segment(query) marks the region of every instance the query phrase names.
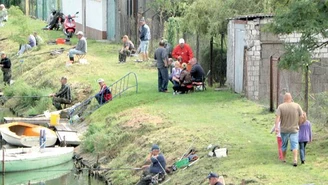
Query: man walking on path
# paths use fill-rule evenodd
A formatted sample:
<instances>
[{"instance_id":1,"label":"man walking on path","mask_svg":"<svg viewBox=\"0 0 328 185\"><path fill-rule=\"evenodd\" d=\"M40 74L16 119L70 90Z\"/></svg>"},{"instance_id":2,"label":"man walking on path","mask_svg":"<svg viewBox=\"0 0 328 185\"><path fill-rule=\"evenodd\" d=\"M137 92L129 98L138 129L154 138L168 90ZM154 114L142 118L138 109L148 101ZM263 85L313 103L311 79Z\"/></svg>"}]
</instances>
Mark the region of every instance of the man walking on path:
<instances>
[{"instance_id":1,"label":"man walking on path","mask_svg":"<svg viewBox=\"0 0 328 185\"><path fill-rule=\"evenodd\" d=\"M298 147L298 139L299 123L300 123L303 112L299 104L293 102L292 97L290 93L286 93L284 96L284 103L280 104L276 112L275 126L275 130L278 135L279 131L281 134L282 142L283 161L286 162L286 153L288 144L288 140L290 141L291 149L293 153L293 166L297 167ZM279 121L280 122L280 132L279 130Z\"/></svg>"},{"instance_id":2,"label":"man walking on path","mask_svg":"<svg viewBox=\"0 0 328 185\"><path fill-rule=\"evenodd\" d=\"M149 26L146 24L144 16L140 21L141 26L139 30L140 34L139 39L140 37L140 52L142 56L142 61L147 61L149 60L148 56L149 42L151 38L151 35Z\"/></svg>"},{"instance_id":3,"label":"man walking on path","mask_svg":"<svg viewBox=\"0 0 328 185\"><path fill-rule=\"evenodd\" d=\"M168 63L167 52L165 48L164 47L165 44L164 41L160 41L159 44L159 48L155 51L155 55L154 58L157 62L156 63L158 70L158 91L161 92L167 92L167 88L169 79L168 70Z\"/></svg>"},{"instance_id":4,"label":"man walking on path","mask_svg":"<svg viewBox=\"0 0 328 185\"><path fill-rule=\"evenodd\" d=\"M70 87L67 83L67 79L66 77L62 77L61 80L61 86L60 90L56 93L55 94L51 94L48 96L53 97L53 104L56 108L58 110L62 110L61 104L71 104L72 99L71 95L71 91Z\"/></svg>"},{"instance_id":5,"label":"man walking on path","mask_svg":"<svg viewBox=\"0 0 328 185\"><path fill-rule=\"evenodd\" d=\"M84 35L82 31L78 31L77 34L76 34L79 40L77 45L72 49L69 50L69 63L71 63L71 65L74 61L74 55L83 55L87 53L87 43L86 38L82 35Z\"/></svg>"},{"instance_id":6,"label":"man walking on path","mask_svg":"<svg viewBox=\"0 0 328 185\"><path fill-rule=\"evenodd\" d=\"M4 85L10 85L11 75L11 62L9 58L7 58L6 54L3 52L1 52L1 57L0 66L3 73L3 79Z\"/></svg>"}]
</instances>

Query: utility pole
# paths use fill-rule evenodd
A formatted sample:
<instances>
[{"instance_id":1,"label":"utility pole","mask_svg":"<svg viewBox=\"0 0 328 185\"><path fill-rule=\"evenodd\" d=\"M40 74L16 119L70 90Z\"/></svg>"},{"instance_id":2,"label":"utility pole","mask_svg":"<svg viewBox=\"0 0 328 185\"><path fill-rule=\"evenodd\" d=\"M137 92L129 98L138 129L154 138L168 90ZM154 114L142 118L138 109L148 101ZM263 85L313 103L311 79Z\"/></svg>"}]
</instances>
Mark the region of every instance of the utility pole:
<instances>
[{"instance_id":1,"label":"utility pole","mask_svg":"<svg viewBox=\"0 0 328 185\"><path fill-rule=\"evenodd\" d=\"M29 5L29 0L25 0L25 15L28 16L29 16L29 7L30 3Z\"/></svg>"}]
</instances>

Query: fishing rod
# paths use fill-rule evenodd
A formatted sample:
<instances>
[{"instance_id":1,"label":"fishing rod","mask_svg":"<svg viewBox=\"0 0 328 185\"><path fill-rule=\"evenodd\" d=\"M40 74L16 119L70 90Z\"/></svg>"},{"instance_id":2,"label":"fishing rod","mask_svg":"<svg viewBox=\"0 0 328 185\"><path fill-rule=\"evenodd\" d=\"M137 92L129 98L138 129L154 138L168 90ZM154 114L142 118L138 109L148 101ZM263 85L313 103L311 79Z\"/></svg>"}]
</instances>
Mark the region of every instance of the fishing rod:
<instances>
[{"instance_id":1,"label":"fishing rod","mask_svg":"<svg viewBox=\"0 0 328 185\"><path fill-rule=\"evenodd\" d=\"M191 150L196 138L194 137L192 142L188 149L187 150L181 157L179 160L179 161L182 160L183 157L187 155L186 154L189 152L190 153L189 151Z\"/></svg>"},{"instance_id":2,"label":"fishing rod","mask_svg":"<svg viewBox=\"0 0 328 185\"><path fill-rule=\"evenodd\" d=\"M13 97L7 96L3 96L1 97L8 98L10 99L11 98L38 98L47 97L52 98L50 96L46 95L42 95L40 96L11 96Z\"/></svg>"}]
</instances>

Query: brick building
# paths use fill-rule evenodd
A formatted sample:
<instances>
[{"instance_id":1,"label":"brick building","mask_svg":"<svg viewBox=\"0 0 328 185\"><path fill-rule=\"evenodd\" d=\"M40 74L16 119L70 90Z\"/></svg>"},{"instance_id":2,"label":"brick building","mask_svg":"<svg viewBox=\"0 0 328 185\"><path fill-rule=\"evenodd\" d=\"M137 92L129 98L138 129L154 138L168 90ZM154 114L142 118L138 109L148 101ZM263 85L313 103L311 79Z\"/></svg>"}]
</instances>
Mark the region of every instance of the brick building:
<instances>
[{"instance_id":1,"label":"brick building","mask_svg":"<svg viewBox=\"0 0 328 185\"><path fill-rule=\"evenodd\" d=\"M272 83L275 102L282 103L282 96L286 91L290 92L295 96L302 96L302 91L304 83L304 78L301 72L294 72L278 69L277 68L278 59L283 55L284 51L283 45L285 42L296 43L300 40L301 34L295 33L288 35L275 35L265 31L265 25L271 21L273 16L269 15L258 14L253 15L237 17L229 20L228 27L227 69L227 84L237 93L243 93L248 98L252 100L265 101L269 99L270 89L270 82ZM314 59L320 61L310 66L310 77L311 81L310 92L315 93L323 92L328 90L328 48L324 47L315 51L312 55ZM269 74L272 69L272 75ZM327 40L321 39L322 42Z\"/></svg>"}]
</instances>

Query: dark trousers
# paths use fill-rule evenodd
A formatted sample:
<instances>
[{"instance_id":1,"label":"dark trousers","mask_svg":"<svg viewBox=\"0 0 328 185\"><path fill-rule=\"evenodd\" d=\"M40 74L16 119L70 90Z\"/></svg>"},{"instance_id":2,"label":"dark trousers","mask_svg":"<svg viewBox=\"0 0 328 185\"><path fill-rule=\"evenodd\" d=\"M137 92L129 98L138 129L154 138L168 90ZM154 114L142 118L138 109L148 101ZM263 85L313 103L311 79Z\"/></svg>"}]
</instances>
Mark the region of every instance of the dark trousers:
<instances>
[{"instance_id":1,"label":"dark trousers","mask_svg":"<svg viewBox=\"0 0 328 185\"><path fill-rule=\"evenodd\" d=\"M62 110L62 108L61 104L70 104L71 102L71 101L64 98L56 97L54 97L53 100L53 104L57 110Z\"/></svg>"},{"instance_id":2,"label":"dark trousers","mask_svg":"<svg viewBox=\"0 0 328 185\"><path fill-rule=\"evenodd\" d=\"M299 142L299 146L300 156L301 161L305 161L305 152L306 154L305 150L307 143L308 142Z\"/></svg>"},{"instance_id":3,"label":"dark trousers","mask_svg":"<svg viewBox=\"0 0 328 185\"><path fill-rule=\"evenodd\" d=\"M100 105L101 105L107 102L103 96L103 94L97 94L96 93L95 98L99 104Z\"/></svg>"},{"instance_id":4,"label":"dark trousers","mask_svg":"<svg viewBox=\"0 0 328 185\"><path fill-rule=\"evenodd\" d=\"M10 85L11 75L11 69L9 68L2 68L3 76L3 81L5 85Z\"/></svg>"},{"instance_id":5,"label":"dark trousers","mask_svg":"<svg viewBox=\"0 0 328 185\"><path fill-rule=\"evenodd\" d=\"M121 52L119 52L119 61L122 62L126 62L126 57L130 55L131 53L131 51L129 50L124 50Z\"/></svg>"},{"instance_id":6,"label":"dark trousers","mask_svg":"<svg viewBox=\"0 0 328 185\"><path fill-rule=\"evenodd\" d=\"M158 68L158 88L159 92L162 92L167 91L168 82L169 80L168 73L168 69L164 67L162 68Z\"/></svg>"},{"instance_id":7,"label":"dark trousers","mask_svg":"<svg viewBox=\"0 0 328 185\"><path fill-rule=\"evenodd\" d=\"M189 89L185 86L182 86L178 84L177 84L173 86L174 91L178 92L182 92L180 93L182 94L186 93Z\"/></svg>"}]
</instances>

